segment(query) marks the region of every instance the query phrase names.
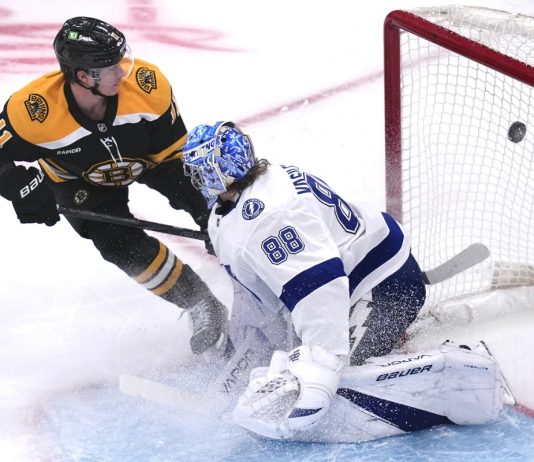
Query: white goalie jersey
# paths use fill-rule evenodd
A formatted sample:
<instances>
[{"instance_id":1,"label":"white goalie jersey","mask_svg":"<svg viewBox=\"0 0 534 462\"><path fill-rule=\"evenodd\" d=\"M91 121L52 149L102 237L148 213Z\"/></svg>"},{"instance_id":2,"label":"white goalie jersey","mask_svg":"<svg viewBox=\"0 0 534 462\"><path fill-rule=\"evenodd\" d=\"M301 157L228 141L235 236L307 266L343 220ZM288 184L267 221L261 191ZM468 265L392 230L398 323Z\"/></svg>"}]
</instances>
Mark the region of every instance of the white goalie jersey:
<instances>
[{"instance_id":1,"label":"white goalie jersey","mask_svg":"<svg viewBox=\"0 0 534 462\"><path fill-rule=\"evenodd\" d=\"M211 214L208 229L212 243L222 265L233 279L256 301L255 306L261 316L275 315L282 310L289 309L296 334L304 344L320 346L333 354L348 355L349 307L405 263L410 253L410 240L400 226L388 215L366 203L349 203L342 199L323 181L292 166L270 165L265 174L259 176L252 185L245 190L231 208L215 206Z\"/></svg>"}]
</instances>

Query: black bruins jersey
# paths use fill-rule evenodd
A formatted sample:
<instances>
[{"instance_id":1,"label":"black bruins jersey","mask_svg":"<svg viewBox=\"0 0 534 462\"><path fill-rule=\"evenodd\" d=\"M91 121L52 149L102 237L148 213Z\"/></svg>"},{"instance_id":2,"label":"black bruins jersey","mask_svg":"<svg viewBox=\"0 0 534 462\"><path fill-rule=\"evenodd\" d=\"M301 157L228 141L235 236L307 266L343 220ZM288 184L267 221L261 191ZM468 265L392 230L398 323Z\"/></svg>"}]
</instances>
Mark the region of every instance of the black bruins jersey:
<instances>
[{"instance_id":1,"label":"black bruins jersey","mask_svg":"<svg viewBox=\"0 0 534 462\"><path fill-rule=\"evenodd\" d=\"M11 161L38 161L45 174L56 184L80 178L94 185L115 187L126 186L137 179L147 170L163 162L181 158L180 149L186 141L187 131L174 101L169 82L155 65L136 59L131 76L119 85L118 95L108 98L108 105L104 120L95 122L82 113L76 104L70 88L60 71L46 74L30 83L12 95L0 116L0 164Z\"/></svg>"}]
</instances>

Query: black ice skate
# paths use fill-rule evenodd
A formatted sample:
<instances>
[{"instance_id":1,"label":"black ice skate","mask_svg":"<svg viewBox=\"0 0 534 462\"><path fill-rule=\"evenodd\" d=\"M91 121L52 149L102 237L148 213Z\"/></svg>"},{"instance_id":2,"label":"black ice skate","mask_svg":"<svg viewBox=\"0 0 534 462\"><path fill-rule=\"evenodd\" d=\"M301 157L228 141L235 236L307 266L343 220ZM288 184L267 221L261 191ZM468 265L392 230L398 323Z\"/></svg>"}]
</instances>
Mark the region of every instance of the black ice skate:
<instances>
[{"instance_id":1,"label":"black ice skate","mask_svg":"<svg viewBox=\"0 0 534 462\"><path fill-rule=\"evenodd\" d=\"M215 299L209 300L202 300L188 310L190 325L193 331L190 341L190 345L191 349L194 354L201 354L213 347L217 348L225 343L226 335L227 311L225 307Z\"/></svg>"}]
</instances>

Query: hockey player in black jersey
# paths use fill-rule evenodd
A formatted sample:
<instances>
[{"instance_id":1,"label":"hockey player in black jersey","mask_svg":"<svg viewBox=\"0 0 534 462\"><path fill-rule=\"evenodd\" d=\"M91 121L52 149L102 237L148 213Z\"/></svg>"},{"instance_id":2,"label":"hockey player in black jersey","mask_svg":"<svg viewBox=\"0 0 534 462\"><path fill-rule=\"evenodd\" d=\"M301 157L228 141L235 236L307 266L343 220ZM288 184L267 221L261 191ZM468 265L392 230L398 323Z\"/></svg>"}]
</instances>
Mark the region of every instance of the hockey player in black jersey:
<instances>
[{"instance_id":1,"label":"hockey player in black jersey","mask_svg":"<svg viewBox=\"0 0 534 462\"><path fill-rule=\"evenodd\" d=\"M61 70L45 74L14 93L6 103L0 116L0 195L11 201L21 223L43 223L52 227L59 219L56 204L129 218L133 217L128 206L128 186L136 181L156 190L165 196L173 208L188 211L202 230L207 226L208 211L201 195L184 176L181 158L181 149L187 137L187 131L174 99L171 86L165 77L155 65L132 57L123 33L103 21L86 17L75 17L64 22L54 41L54 48ZM138 229L71 218L66 218L79 235L92 241L104 259L116 265L128 275L153 293L189 311L193 332L190 345L194 353L203 353L220 339L227 311L196 273L178 258L161 242ZM40 168L17 165L13 161L38 162Z\"/></svg>"}]
</instances>

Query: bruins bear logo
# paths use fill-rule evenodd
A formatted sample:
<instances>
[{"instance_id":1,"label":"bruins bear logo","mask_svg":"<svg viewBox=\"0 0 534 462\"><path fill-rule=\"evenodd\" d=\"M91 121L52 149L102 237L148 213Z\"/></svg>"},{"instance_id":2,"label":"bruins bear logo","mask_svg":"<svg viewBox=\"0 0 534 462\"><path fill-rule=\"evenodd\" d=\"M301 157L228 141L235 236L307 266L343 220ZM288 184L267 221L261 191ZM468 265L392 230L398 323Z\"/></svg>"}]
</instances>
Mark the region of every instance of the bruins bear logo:
<instances>
[{"instance_id":1,"label":"bruins bear logo","mask_svg":"<svg viewBox=\"0 0 534 462\"><path fill-rule=\"evenodd\" d=\"M132 159L124 158L119 162L107 161L93 165L90 169L82 174L85 180L93 184L103 186L127 186L133 182L145 171L148 164L144 159Z\"/></svg>"},{"instance_id":2,"label":"bruins bear logo","mask_svg":"<svg viewBox=\"0 0 534 462\"><path fill-rule=\"evenodd\" d=\"M29 99L25 101L25 105L30 117L32 121L36 120L41 123L46 119L49 110L48 105L45 99L41 96L37 94L30 94Z\"/></svg>"},{"instance_id":3,"label":"bruins bear logo","mask_svg":"<svg viewBox=\"0 0 534 462\"><path fill-rule=\"evenodd\" d=\"M152 90L157 88L156 77L155 72L151 70L146 67L142 67L138 69L136 75L136 79L139 85L146 93L150 93Z\"/></svg>"}]
</instances>

